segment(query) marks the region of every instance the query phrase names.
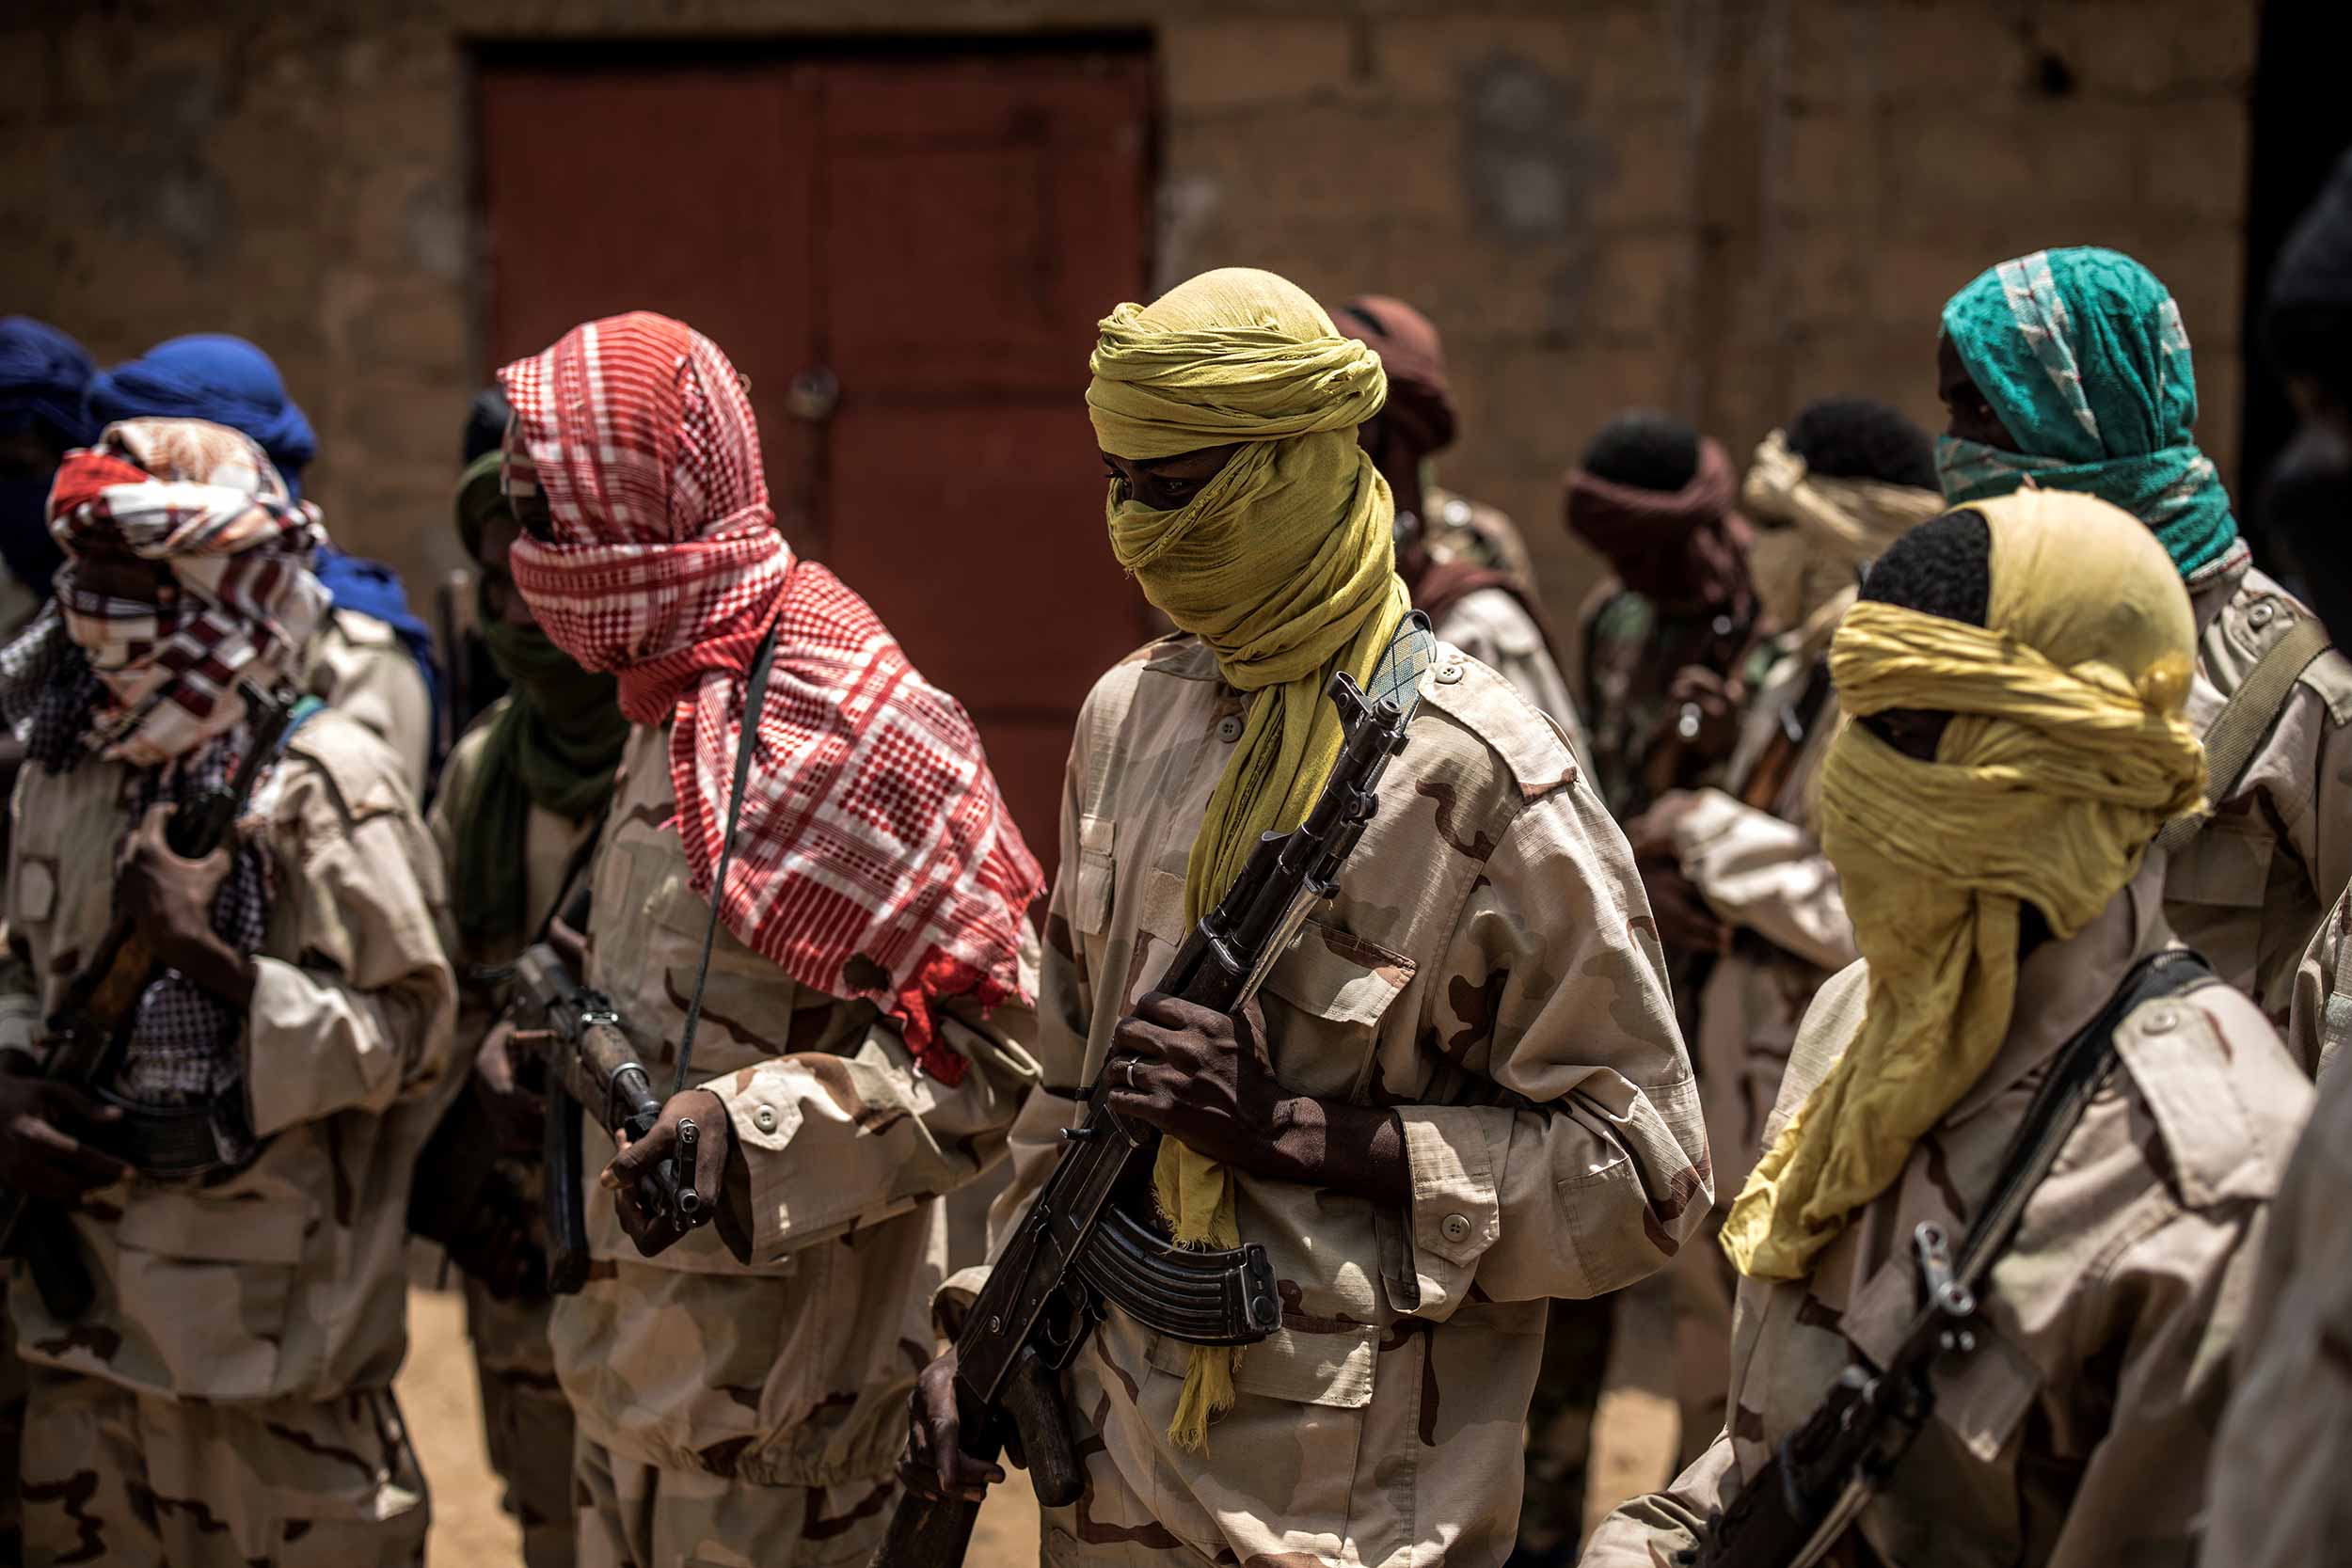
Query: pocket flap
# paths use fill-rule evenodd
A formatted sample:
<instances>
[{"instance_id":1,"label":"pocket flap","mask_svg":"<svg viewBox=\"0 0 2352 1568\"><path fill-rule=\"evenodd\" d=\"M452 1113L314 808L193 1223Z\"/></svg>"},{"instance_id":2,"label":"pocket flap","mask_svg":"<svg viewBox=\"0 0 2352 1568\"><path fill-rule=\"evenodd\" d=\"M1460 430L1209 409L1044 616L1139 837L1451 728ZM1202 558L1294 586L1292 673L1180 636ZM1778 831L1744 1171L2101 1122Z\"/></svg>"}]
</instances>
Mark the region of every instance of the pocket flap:
<instances>
[{"instance_id":1,"label":"pocket flap","mask_svg":"<svg viewBox=\"0 0 2352 1568\"><path fill-rule=\"evenodd\" d=\"M1309 919L1290 950L1268 970L1264 987L1301 1012L1338 1022L1368 1025L1376 1023L1415 974L1415 961L1332 927Z\"/></svg>"},{"instance_id":2,"label":"pocket flap","mask_svg":"<svg viewBox=\"0 0 2352 1568\"><path fill-rule=\"evenodd\" d=\"M1289 1328L1279 1329L1263 1341L1242 1348L1234 1373L1235 1389L1242 1394L1341 1408L1362 1408L1371 1402L1377 1351L1377 1328L1368 1325L1336 1332L1311 1332ZM1193 1345L1164 1335L1153 1338L1148 1357L1154 1370L1182 1377L1187 1369Z\"/></svg>"},{"instance_id":3,"label":"pocket flap","mask_svg":"<svg viewBox=\"0 0 2352 1568\"><path fill-rule=\"evenodd\" d=\"M120 1244L167 1258L246 1263L294 1265L301 1261L306 1217L299 1204L284 1200L224 1201L179 1192L141 1192L126 1200L117 1232Z\"/></svg>"},{"instance_id":4,"label":"pocket flap","mask_svg":"<svg viewBox=\"0 0 2352 1568\"><path fill-rule=\"evenodd\" d=\"M2276 839L2266 822L2251 812L2234 812L2210 818L2189 844L2172 855L2166 868L2164 896L2169 902L2216 908L2250 909L2264 905Z\"/></svg>"},{"instance_id":5,"label":"pocket flap","mask_svg":"<svg viewBox=\"0 0 2352 1568\"><path fill-rule=\"evenodd\" d=\"M1071 914L1081 934L1102 936L1108 928L1116 888L1115 825L1111 819L1095 816L1080 817L1080 856Z\"/></svg>"}]
</instances>

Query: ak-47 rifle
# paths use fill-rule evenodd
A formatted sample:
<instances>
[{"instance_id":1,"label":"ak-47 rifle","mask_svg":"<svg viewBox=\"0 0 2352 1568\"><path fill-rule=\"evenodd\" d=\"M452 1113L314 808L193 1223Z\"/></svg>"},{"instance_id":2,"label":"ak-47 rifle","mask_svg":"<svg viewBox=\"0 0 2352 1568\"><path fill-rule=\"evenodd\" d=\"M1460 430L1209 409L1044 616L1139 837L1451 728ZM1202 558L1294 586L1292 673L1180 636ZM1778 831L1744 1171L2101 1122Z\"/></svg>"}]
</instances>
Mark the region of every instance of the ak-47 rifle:
<instances>
[{"instance_id":1,"label":"ak-47 rifle","mask_svg":"<svg viewBox=\"0 0 2352 1568\"><path fill-rule=\"evenodd\" d=\"M76 974L47 1023L49 1041L38 1076L87 1089L100 1086L118 1066L142 995L167 967L131 920L118 913L92 960ZM185 859L202 859L220 847L246 807L263 768L276 758L300 705L296 692L265 693L252 681L240 681L237 690L246 706L251 741L231 779L180 803L164 828L171 852ZM0 1192L0 1255L24 1256L48 1312L64 1323L78 1320L91 1306L95 1290L60 1209L36 1204L22 1192Z\"/></svg>"},{"instance_id":2,"label":"ak-47 rifle","mask_svg":"<svg viewBox=\"0 0 2352 1568\"><path fill-rule=\"evenodd\" d=\"M2062 1047L2010 1145L1989 1200L1954 1258L1947 1233L1933 1221L1917 1225L1912 1239L1922 1303L1897 1347L1880 1366L1859 1359L1846 1369L1807 1421L1786 1438L1728 1507L1710 1520L1699 1542L1675 1557L1676 1568L1810 1568L1836 1545L1902 1459L1935 1406L1931 1376L1939 1366L1975 1354L1983 1291L1994 1263L2114 1062L2114 1031L2138 1005L2212 979L2212 972L2196 954L2176 948L2141 960L2099 1015Z\"/></svg>"},{"instance_id":3,"label":"ak-47 rifle","mask_svg":"<svg viewBox=\"0 0 2352 1568\"><path fill-rule=\"evenodd\" d=\"M556 945L545 940L527 949L515 966L514 993L518 1016L544 1021L547 1107L544 1187L548 1237L548 1290L556 1294L577 1293L586 1281L590 1261L586 1233L580 1117L583 1106L594 1111L615 1141L644 1139L660 1116L662 1104L609 998L580 984ZM633 1196L649 1223L685 1232L710 1221L714 1208L692 1184L699 1131L690 1117L679 1121L677 1153L638 1180ZM576 930L585 927L584 911L577 921L565 919Z\"/></svg>"},{"instance_id":4,"label":"ak-47 rifle","mask_svg":"<svg viewBox=\"0 0 2352 1568\"><path fill-rule=\"evenodd\" d=\"M1058 1164L995 1264L957 1338L956 1391L963 1452L993 1464L1010 1434L1017 1440L1041 1504L1066 1507L1083 1493L1084 1476L1060 1403L1056 1381L1112 1302L1155 1331L1196 1344L1238 1345L1263 1340L1279 1323L1279 1303L1263 1245L1207 1252L1183 1248L1150 1228L1118 1201L1148 1184L1158 1134L1110 1111L1098 1078L1083 1125L1068 1130ZM1403 749L1408 711L1393 700L1370 701L1344 672L1328 688L1346 727L1343 751L1316 804L1295 832L1264 834L1231 890L1193 929L1156 990L1229 1015L1240 1011L1314 902L1336 893L1338 873L1374 814L1376 784L1390 758ZM907 1493L898 1503L873 1568L956 1568L965 1557L978 1504Z\"/></svg>"}]
</instances>

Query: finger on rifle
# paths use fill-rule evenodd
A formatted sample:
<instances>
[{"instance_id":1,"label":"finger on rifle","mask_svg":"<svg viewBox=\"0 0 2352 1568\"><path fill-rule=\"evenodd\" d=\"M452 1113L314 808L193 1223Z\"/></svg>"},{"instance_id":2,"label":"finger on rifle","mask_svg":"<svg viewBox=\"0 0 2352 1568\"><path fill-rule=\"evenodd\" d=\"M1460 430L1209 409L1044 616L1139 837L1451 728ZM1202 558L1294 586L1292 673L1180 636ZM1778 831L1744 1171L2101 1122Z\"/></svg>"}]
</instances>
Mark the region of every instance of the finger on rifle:
<instances>
[{"instance_id":1,"label":"finger on rifle","mask_svg":"<svg viewBox=\"0 0 2352 1568\"><path fill-rule=\"evenodd\" d=\"M120 1180L130 1172L126 1164L115 1156L83 1144L49 1122L36 1118L26 1118L19 1123L21 1132L30 1141L46 1146L45 1164L57 1175L67 1196L76 1194Z\"/></svg>"},{"instance_id":2,"label":"finger on rifle","mask_svg":"<svg viewBox=\"0 0 2352 1568\"><path fill-rule=\"evenodd\" d=\"M707 1213L713 1207L723 1185L728 1144L733 1132L723 1108L716 1117L696 1119L700 1134L695 1148L694 1168L688 1174Z\"/></svg>"},{"instance_id":3,"label":"finger on rifle","mask_svg":"<svg viewBox=\"0 0 2352 1568\"><path fill-rule=\"evenodd\" d=\"M57 1081L47 1081L41 1085L42 1114L47 1120L58 1126L103 1127L121 1121L123 1113L119 1106L96 1102L76 1085Z\"/></svg>"},{"instance_id":4,"label":"finger on rifle","mask_svg":"<svg viewBox=\"0 0 2352 1568\"><path fill-rule=\"evenodd\" d=\"M1115 1028L1110 1046L1111 1057L1132 1056L1146 1064L1174 1059L1180 1051L1181 1033L1133 1015L1120 1021ZM1124 1076L1122 1069L1114 1078Z\"/></svg>"},{"instance_id":5,"label":"finger on rifle","mask_svg":"<svg viewBox=\"0 0 2352 1568\"><path fill-rule=\"evenodd\" d=\"M1225 1016L1213 1009L1184 999L1159 992L1151 992L1138 1002L1133 1016L1145 1022L1169 1030L1182 1031L1213 1028L1216 1022Z\"/></svg>"}]
</instances>

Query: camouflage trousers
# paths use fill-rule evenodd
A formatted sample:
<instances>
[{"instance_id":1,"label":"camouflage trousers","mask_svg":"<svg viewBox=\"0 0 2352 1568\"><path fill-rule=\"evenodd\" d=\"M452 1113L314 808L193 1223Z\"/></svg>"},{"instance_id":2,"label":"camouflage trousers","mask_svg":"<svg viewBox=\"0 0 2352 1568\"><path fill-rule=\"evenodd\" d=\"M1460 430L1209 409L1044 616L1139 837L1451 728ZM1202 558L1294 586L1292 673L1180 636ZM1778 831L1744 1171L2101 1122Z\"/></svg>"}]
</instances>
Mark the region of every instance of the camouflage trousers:
<instances>
[{"instance_id":1,"label":"camouflage trousers","mask_svg":"<svg viewBox=\"0 0 2352 1568\"><path fill-rule=\"evenodd\" d=\"M574 1568L576 1524L572 1484L573 1415L557 1380L548 1332L552 1301L501 1302L469 1277L465 1282L469 1334L473 1349L483 1405L485 1445L490 1462L505 1488L502 1505L520 1528L525 1568Z\"/></svg>"},{"instance_id":2,"label":"camouflage trousers","mask_svg":"<svg viewBox=\"0 0 2352 1568\"><path fill-rule=\"evenodd\" d=\"M1613 1295L1588 1299L1553 1301L1548 1320L1541 1373L1528 1416L1525 1486L1516 1548L1506 1568L1570 1568L1580 1552L1585 1513L1595 1418L1608 1369L1617 1301Z\"/></svg>"},{"instance_id":3,"label":"camouflage trousers","mask_svg":"<svg viewBox=\"0 0 2352 1568\"><path fill-rule=\"evenodd\" d=\"M578 1510L578 1555L581 1568L862 1568L879 1546L899 1487L895 1474L828 1487L763 1486L698 1470L664 1469L630 1460L580 1436L575 1441L574 1477Z\"/></svg>"},{"instance_id":4,"label":"camouflage trousers","mask_svg":"<svg viewBox=\"0 0 2352 1568\"><path fill-rule=\"evenodd\" d=\"M368 1568L421 1563L430 1511L423 1481L390 1390L358 1391L325 1402L285 1401L246 1404L211 1404L133 1391L92 1378L34 1367L29 1371L28 1430L39 1433L23 1460L24 1561L39 1568L103 1562L114 1568Z\"/></svg>"}]
</instances>

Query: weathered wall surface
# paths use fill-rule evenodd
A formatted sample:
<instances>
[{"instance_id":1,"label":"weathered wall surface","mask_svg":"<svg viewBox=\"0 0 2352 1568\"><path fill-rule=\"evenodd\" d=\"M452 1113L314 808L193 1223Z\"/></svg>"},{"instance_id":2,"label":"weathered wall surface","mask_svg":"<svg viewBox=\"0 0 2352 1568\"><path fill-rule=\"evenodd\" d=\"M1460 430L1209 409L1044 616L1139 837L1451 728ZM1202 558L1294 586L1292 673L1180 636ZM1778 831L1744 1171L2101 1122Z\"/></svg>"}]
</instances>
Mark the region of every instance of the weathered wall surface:
<instances>
[{"instance_id":1,"label":"weathered wall surface","mask_svg":"<svg viewBox=\"0 0 2352 1568\"><path fill-rule=\"evenodd\" d=\"M1990 261L2035 245L2106 242L2140 255L2174 288L2197 348L2207 446L2227 463L2235 451L2247 120L2257 6L2246 0L1575 0L1550 5L1323 0L1278 8L1222 0L627 0L177 7L35 2L0 17L0 307L52 318L112 358L180 330L234 329L269 346L318 427L324 454L310 485L341 539L411 570L448 562L446 496L463 406L485 368L474 330L469 51L479 41L1148 30L1161 64L1160 276L1237 261L1274 266L1328 299L1371 289L1421 303L1448 334L1465 433L1446 477L1520 517L1565 620L1593 570L1555 525L1558 474L1609 411L1633 402L1683 410L1739 451L1810 396L1867 390L1931 417L1934 310L1950 291Z\"/></svg>"}]
</instances>

